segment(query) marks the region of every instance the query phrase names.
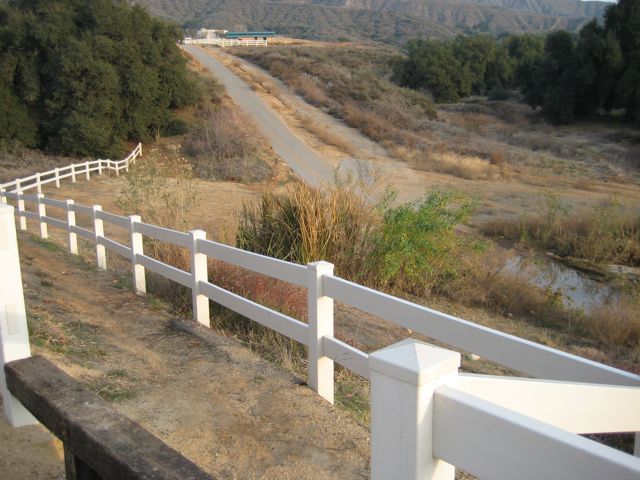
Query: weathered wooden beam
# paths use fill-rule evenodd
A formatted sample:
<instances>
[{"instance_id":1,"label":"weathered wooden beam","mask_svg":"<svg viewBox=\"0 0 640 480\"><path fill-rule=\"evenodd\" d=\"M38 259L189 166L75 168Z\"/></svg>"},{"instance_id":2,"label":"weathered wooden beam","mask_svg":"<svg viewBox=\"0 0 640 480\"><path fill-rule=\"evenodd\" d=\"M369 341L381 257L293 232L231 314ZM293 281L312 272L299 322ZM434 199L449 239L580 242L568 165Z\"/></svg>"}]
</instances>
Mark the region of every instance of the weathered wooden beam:
<instances>
[{"instance_id":1,"label":"weathered wooden beam","mask_svg":"<svg viewBox=\"0 0 640 480\"><path fill-rule=\"evenodd\" d=\"M140 480L145 479L188 480L209 479L213 478L189 460L148 432L138 424L115 411L102 399L42 357L36 356L5 364L5 370L8 389L33 415L55 435L63 441L70 457L67 461L91 470L104 480ZM80 464L72 456L78 457Z\"/></svg>"}]
</instances>

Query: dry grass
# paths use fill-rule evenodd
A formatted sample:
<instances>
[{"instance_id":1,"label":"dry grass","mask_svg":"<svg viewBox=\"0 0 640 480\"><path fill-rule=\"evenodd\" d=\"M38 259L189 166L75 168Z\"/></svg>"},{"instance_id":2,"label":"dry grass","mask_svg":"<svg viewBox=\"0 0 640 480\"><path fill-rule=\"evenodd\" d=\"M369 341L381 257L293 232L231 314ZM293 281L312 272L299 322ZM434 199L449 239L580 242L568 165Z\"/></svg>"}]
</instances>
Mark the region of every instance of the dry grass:
<instances>
[{"instance_id":1,"label":"dry grass","mask_svg":"<svg viewBox=\"0 0 640 480\"><path fill-rule=\"evenodd\" d=\"M372 205L369 198L375 186L365 180L353 180L349 178L317 189L298 183L287 186L283 192L265 191L258 202L243 206L237 236L237 247L302 264L320 260L328 260L333 262L340 274L355 278L364 274L366 260L373 248L373 233L380 220L380 211Z\"/></svg>"},{"instance_id":2,"label":"dry grass","mask_svg":"<svg viewBox=\"0 0 640 480\"><path fill-rule=\"evenodd\" d=\"M607 346L619 346L640 347L640 304L637 299L635 300L629 297L623 297L618 301L611 305L605 305L596 309L583 319L582 324L585 331L590 337L595 338Z\"/></svg>"},{"instance_id":3,"label":"dry grass","mask_svg":"<svg viewBox=\"0 0 640 480\"><path fill-rule=\"evenodd\" d=\"M262 159L258 143L256 130L248 119L237 111L223 106L207 106L199 112L197 125L187 139L184 148L188 155L193 158L194 170L198 176L209 179L217 179L249 182L262 180L272 175L272 166L269 162Z\"/></svg>"},{"instance_id":4,"label":"dry grass","mask_svg":"<svg viewBox=\"0 0 640 480\"><path fill-rule=\"evenodd\" d=\"M393 151L395 155L409 162L417 169L449 174L461 178L469 180L494 180L500 178L508 177L508 166L503 163L497 163L475 156L462 155L454 152L449 151L445 148L436 148L430 151L420 151L415 149L404 147L395 147Z\"/></svg>"},{"instance_id":5,"label":"dry grass","mask_svg":"<svg viewBox=\"0 0 640 480\"><path fill-rule=\"evenodd\" d=\"M356 155L356 150L353 145L340 135L333 132L328 128L314 121L311 117L306 116L301 119L301 124L306 130L314 135L324 143L335 147L352 156Z\"/></svg>"},{"instance_id":6,"label":"dry grass","mask_svg":"<svg viewBox=\"0 0 640 480\"><path fill-rule=\"evenodd\" d=\"M501 237L530 246L542 248L563 257L570 257L588 261L596 264L611 263L635 267L640 266L640 216L637 211L631 210L612 200L607 201L590 209L576 212L558 196L548 193L540 199L538 213L516 219L497 218L481 226L484 233L496 237Z\"/></svg>"}]
</instances>

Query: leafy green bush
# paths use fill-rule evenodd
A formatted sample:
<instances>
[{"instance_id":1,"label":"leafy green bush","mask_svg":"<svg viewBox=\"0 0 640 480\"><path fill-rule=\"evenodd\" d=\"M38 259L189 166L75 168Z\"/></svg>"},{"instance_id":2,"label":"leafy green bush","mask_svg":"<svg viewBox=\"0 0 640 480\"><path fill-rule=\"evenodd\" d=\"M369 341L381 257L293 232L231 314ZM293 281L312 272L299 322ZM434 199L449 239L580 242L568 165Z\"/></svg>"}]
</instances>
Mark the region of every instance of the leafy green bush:
<instances>
[{"instance_id":1,"label":"leafy green bush","mask_svg":"<svg viewBox=\"0 0 640 480\"><path fill-rule=\"evenodd\" d=\"M346 278L379 288L423 295L436 288L445 293L448 284L466 275L468 264L465 259L475 257L481 245L455 233L453 228L468 217L473 205L459 195L446 192L432 192L421 201L393 207L389 206L392 196L388 195L378 202L372 202L371 197L361 195L362 188L349 181L318 189L299 184L288 188L282 193L264 192L258 204L246 205L242 212L237 237L237 247L299 263L324 260L334 263L338 274Z\"/></svg>"},{"instance_id":2,"label":"leafy green bush","mask_svg":"<svg viewBox=\"0 0 640 480\"><path fill-rule=\"evenodd\" d=\"M410 203L387 209L384 213L380 227L376 233L373 251L367 260L368 269L378 286L395 289L414 294L427 294L434 288L442 291L447 283L465 274L466 265L463 258L474 254L474 250L481 248L479 244L455 233L454 227L468 218L472 208L472 204L459 195L448 192L432 192L421 201Z\"/></svg>"},{"instance_id":3,"label":"leafy green bush","mask_svg":"<svg viewBox=\"0 0 640 480\"><path fill-rule=\"evenodd\" d=\"M125 1L93 0L89 2L77 0L36 0L27 2L15 0L0 4L0 97L7 112L0 121L0 140L38 147L51 152L64 154L118 157L124 153L127 140L139 141L177 130L171 110L194 102L197 92L186 73L185 62L176 44L181 35L178 30L160 20L152 18L141 6L130 6Z\"/></svg>"}]
</instances>

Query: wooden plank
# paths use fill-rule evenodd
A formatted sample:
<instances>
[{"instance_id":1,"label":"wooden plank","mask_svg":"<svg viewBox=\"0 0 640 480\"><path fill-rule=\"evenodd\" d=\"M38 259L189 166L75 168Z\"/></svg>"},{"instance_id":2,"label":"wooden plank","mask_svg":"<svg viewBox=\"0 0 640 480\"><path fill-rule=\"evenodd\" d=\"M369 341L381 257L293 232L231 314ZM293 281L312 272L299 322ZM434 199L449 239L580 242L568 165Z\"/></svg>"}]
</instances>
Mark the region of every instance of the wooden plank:
<instances>
[{"instance_id":1,"label":"wooden plank","mask_svg":"<svg viewBox=\"0 0 640 480\"><path fill-rule=\"evenodd\" d=\"M559 381L469 374L460 374L448 385L457 390L473 395L500 406L574 433L636 432L640 430L640 388Z\"/></svg>"},{"instance_id":2,"label":"wooden plank","mask_svg":"<svg viewBox=\"0 0 640 480\"><path fill-rule=\"evenodd\" d=\"M52 217L44 216L39 218L41 221L58 228L65 230L67 229L67 223L59 219L54 218Z\"/></svg>"},{"instance_id":3,"label":"wooden plank","mask_svg":"<svg viewBox=\"0 0 640 480\"><path fill-rule=\"evenodd\" d=\"M163 242L171 243L186 248L191 248L191 239L188 234L174 230L140 222L136 222L134 225L134 231Z\"/></svg>"},{"instance_id":4,"label":"wooden plank","mask_svg":"<svg viewBox=\"0 0 640 480\"><path fill-rule=\"evenodd\" d=\"M441 341L449 345L481 356L511 368L539 378L630 386L640 386L640 376L557 350L422 306L348 281L337 277L325 276L323 280L324 293L338 301L352 306L401 326Z\"/></svg>"},{"instance_id":5,"label":"wooden plank","mask_svg":"<svg viewBox=\"0 0 640 480\"><path fill-rule=\"evenodd\" d=\"M41 203L44 203L45 205L66 210L66 201L64 201L43 197L45 198L41 198Z\"/></svg>"},{"instance_id":6,"label":"wooden plank","mask_svg":"<svg viewBox=\"0 0 640 480\"><path fill-rule=\"evenodd\" d=\"M211 300L224 306L258 323L305 345L308 345L308 327L305 323L273 310L220 287L207 282L199 282L200 292Z\"/></svg>"},{"instance_id":7,"label":"wooden plank","mask_svg":"<svg viewBox=\"0 0 640 480\"><path fill-rule=\"evenodd\" d=\"M103 211L96 212L96 216L106 222L122 228L128 229L130 224L129 218L122 216Z\"/></svg>"},{"instance_id":8,"label":"wooden plank","mask_svg":"<svg viewBox=\"0 0 640 480\"><path fill-rule=\"evenodd\" d=\"M94 242L95 238L95 235L93 231L74 225L70 226L69 225L69 230L73 233L74 233L86 240L91 241L89 242Z\"/></svg>"},{"instance_id":9,"label":"wooden plank","mask_svg":"<svg viewBox=\"0 0 640 480\"><path fill-rule=\"evenodd\" d=\"M247 251L209 240L199 240L197 244L199 253L224 261L255 272L305 287L307 286L307 268L304 266Z\"/></svg>"},{"instance_id":10,"label":"wooden plank","mask_svg":"<svg viewBox=\"0 0 640 480\"><path fill-rule=\"evenodd\" d=\"M190 288L192 287L192 283L191 274L182 270L145 255L143 254L136 254L136 263L140 264L151 271L171 280L184 286Z\"/></svg>"},{"instance_id":11,"label":"wooden plank","mask_svg":"<svg viewBox=\"0 0 640 480\"><path fill-rule=\"evenodd\" d=\"M323 353L330 358L344 367L366 379L370 379L370 374L368 354L357 349L335 338L325 336L323 339Z\"/></svg>"},{"instance_id":12,"label":"wooden plank","mask_svg":"<svg viewBox=\"0 0 640 480\"><path fill-rule=\"evenodd\" d=\"M75 203L70 206L71 210L77 213L79 213L87 215L93 215L93 211L92 207L85 206L80 204L75 204Z\"/></svg>"},{"instance_id":13,"label":"wooden plank","mask_svg":"<svg viewBox=\"0 0 640 480\"><path fill-rule=\"evenodd\" d=\"M189 460L148 432L135 422L114 411L106 402L42 357L36 356L8 363L5 367L7 385L11 393L44 425L55 435L63 441L69 450L104 480L196 480L213 478Z\"/></svg>"},{"instance_id":14,"label":"wooden plank","mask_svg":"<svg viewBox=\"0 0 640 480\"><path fill-rule=\"evenodd\" d=\"M124 258L131 260L131 250L130 248L104 236L100 236L102 237L98 237L98 243L102 245Z\"/></svg>"},{"instance_id":15,"label":"wooden plank","mask_svg":"<svg viewBox=\"0 0 640 480\"><path fill-rule=\"evenodd\" d=\"M435 390L433 408L433 455L478 477L499 480L517 479L522 480L555 479L574 480L637 480L640 476L640 459L593 441L499 406L445 385Z\"/></svg>"}]
</instances>

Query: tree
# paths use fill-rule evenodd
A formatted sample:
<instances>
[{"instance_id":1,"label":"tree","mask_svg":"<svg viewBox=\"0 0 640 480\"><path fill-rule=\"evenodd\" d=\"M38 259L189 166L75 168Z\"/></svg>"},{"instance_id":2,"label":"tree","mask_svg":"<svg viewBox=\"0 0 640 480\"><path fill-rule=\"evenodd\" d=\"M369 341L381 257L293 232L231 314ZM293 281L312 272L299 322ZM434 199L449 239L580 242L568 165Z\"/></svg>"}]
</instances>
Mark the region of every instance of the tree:
<instances>
[{"instance_id":1,"label":"tree","mask_svg":"<svg viewBox=\"0 0 640 480\"><path fill-rule=\"evenodd\" d=\"M450 48L441 42L433 40L415 40L410 42L405 46L408 56L407 60L400 64L397 74L402 85L411 88L428 91L436 101L457 101L460 96L460 76L461 68L460 63L453 54Z\"/></svg>"},{"instance_id":2,"label":"tree","mask_svg":"<svg viewBox=\"0 0 640 480\"><path fill-rule=\"evenodd\" d=\"M605 14L605 32L612 35L616 38L620 48L620 52L623 60L620 74L616 82L614 104L625 108L627 120L640 124L640 0L619 0L617 4L609 6Z\"/></svg>"},{"instance_id":3,"label":"tree","mask_svg":"<svg viewBox=\"0 0 640 480\"><path fill-rule=\"evenodd\" d=\"M8 113L0 122L0 140L18 142L63 154L116 156L121 154L126 140L140 141L167 131L174 122L173 109L195 102L196 87L188 78L185 61L176 45L180 35L176 28L150 16L142 7L130 5L124 0L11 0L0 6L0 95Z\"/></svg>"}]
</instances>

